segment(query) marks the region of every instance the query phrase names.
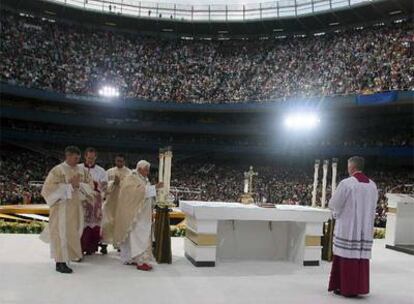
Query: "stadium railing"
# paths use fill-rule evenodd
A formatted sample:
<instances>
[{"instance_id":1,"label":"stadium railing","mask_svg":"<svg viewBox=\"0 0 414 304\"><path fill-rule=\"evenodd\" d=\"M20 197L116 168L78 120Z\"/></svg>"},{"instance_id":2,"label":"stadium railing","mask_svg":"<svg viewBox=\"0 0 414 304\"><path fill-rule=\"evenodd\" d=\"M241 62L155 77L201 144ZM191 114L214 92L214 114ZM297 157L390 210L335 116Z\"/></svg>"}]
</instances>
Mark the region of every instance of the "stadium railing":
<instances>
[{"instance_id":1,"label":"stadium railing","mask_svg":"<svg viewBox=\"0 0 414 304\"><path fill-rule=\"evenodd\" d=\"M47 1L97 12L118 14L143 18L150 18L157 19L161 18L180 21L206 21L211 22L234 21L263 20L314 14L320 12L351 8L358 5L366 5L382 0L284 0L259 3L237 4L222 4L217 0L217 4L210 5L204 4L193 5L189 4L141 1L132 0L45 0Z\"/></svg>"}]
</instances>

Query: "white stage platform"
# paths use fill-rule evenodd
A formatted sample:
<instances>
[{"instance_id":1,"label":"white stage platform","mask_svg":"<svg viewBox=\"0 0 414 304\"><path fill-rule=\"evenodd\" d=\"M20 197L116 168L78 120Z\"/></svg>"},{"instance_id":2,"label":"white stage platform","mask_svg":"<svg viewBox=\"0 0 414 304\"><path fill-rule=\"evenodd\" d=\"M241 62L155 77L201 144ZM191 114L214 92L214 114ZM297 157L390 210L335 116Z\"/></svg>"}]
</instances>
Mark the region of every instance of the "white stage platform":
<instances>
[{"instance_id":1,"label":"white stage platform","mask_svg":"<svg viewBox=\"0 0 414 304\"><path fill-rule=\"evenodd\" d=\"M321 267L306 267L287 262L249 261L229 261L217 263L216 268L196 268L184 257L183 238L173 238L173 265L156 265L155 270L147 273L136 270L134 267L121 265L115 251L106 256L99 255L88 257L81 264L72 264L75 273L71 275L60 274L54 271L54 266L49 257L48 246L40 241L37 235L20 235L0 234L0 304L57 304L74 303L85 304L94 303L105 304L114 303L119 304L136 303L197 304L246 303L257 304L266 303L301 304L305 303L322 304L347 303L414 304L414 294L410 282L414 281L414 256L386 249L384 240L374 241L373 259L371 265L371 292L369 296L357 299L346 299L326 292L330 267L329 263L322 262Z\"/></svg>"}]
</instances>

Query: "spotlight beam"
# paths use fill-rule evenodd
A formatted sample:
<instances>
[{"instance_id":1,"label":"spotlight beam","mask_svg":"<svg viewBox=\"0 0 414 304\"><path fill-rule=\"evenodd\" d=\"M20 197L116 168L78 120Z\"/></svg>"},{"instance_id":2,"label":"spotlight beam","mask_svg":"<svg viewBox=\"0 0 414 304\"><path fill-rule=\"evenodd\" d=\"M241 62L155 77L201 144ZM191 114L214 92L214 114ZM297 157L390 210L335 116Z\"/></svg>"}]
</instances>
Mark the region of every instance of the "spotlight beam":
<instances>
[{"instance_id":1,"label":"spotlight beam","mask_svg":"<svg viewBox=\"0 0 414 304\"><path fill-rule=\"evenodd\" d=\"M119 97L120 95L119 91L118 89L111 86L104 86L98 91L99 95L100 95L104 97Z\"/></svg>"},{"instance_id":2,"label":"spotlight beam","mask_svg":"<svg viewBox=\"0 0 414 304\"><path fill-rule=\"evenodd\" d=\"M287 129L296 130L308 130L316 128L319 125L320 121L319 117L314 113L292 113L288 115L287 115L284 121L284 124Z\"/></svg>"}]
</instances>

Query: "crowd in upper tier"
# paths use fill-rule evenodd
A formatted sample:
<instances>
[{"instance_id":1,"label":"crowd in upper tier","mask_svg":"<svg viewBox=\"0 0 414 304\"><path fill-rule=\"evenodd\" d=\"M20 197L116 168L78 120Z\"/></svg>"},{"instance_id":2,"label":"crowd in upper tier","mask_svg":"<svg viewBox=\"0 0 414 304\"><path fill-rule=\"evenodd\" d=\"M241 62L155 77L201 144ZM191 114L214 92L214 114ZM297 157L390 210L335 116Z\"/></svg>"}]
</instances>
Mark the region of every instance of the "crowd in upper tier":
<instances>
[{"instance_id":1,"label":"crowd in upper tier","mask_svg":"<svg viewBox=\"0 0 414 304\"><path fill-rule=\"evenodd\" d=\"M322 36L290 37L283 39L251 40L205 41L171 40L147 37L140 34L92 28L57 21L53 23L34 17L24 17L3 11L1 15L0 77L1 81L33 88L38 88L72 94L98 95L99 89L106 84L118 88L122 97L134 97L142 100L184 103L228 103L261 102L290 97L325 96L393 90L414 90L414 31L412 21L360 29L344 30L337 33L328 33Z\"/></svg>"}]
</instances>

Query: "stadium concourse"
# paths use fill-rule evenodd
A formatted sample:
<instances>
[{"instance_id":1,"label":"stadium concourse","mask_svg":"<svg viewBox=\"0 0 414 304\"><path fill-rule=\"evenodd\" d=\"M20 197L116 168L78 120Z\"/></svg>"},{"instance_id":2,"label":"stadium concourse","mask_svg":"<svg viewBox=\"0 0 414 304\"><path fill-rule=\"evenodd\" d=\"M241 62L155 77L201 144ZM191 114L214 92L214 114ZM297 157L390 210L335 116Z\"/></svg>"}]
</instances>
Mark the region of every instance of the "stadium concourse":
<instances>
[{"instance_id":1,"label":"stadium concourse","mask_svg":"<svg viewBox=\"0 0 414 304\"><path fill-rule=\"evenodd\" d=\"M38 240L38 236L30 235L20 235L0 234L0 303L5 304L53 304L58 303L62 304L78 302L84 304L107 303L142 303L223 304L284 303L295 304L312 303L319 304L362 303L385 304L393 303L404 304L412 304L414 301L411 284L414 273L414 260L412 256L385 249L383 240L375 240L371 265L371 296L354 299L341 298L326 291L330 264L324 261L320 267L306 268L285 262L247 261L223 261L214 268L195 268L183 255L183 238L173 238L173 265L158 264L155 271L151 273L137 272L133 267L120 265L115 251L111 251L109 255L86 258L84 262L74 265L75 272L74 277L59 276L51 267L48 246Z\"/></svg>"}]
</instances>

